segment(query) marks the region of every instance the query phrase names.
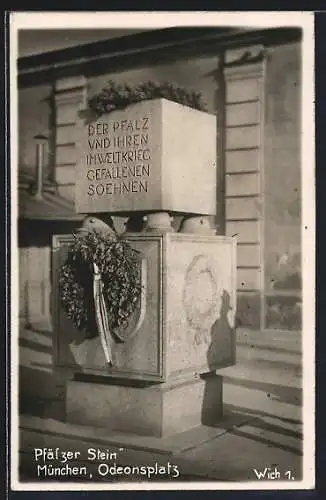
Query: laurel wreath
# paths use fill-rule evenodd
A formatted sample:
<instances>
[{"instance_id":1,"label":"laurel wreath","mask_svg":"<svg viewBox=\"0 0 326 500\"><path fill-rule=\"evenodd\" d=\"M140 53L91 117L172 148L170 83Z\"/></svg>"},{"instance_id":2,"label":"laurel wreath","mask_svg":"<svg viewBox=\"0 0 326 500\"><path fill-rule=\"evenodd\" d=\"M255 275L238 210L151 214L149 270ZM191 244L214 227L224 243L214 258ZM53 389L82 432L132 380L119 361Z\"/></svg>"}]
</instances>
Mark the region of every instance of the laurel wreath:
<instances>
[{"instance_id":1,"label":"laurel wreath","mask_svg":"<svg viewBox=\"0 0 326 500\"><path fill-rule=\"evenodd\" d=\"M118 109L123 109L132 104L146 100L164 98L189 107L206 112L206 104L203 102L201 93L186 89L170 82L161 83L153 81L148 81L133 87L127 84L118 84L110 80L107 86L103 88L100 92L92 96L88 102L89 108L98 116L109 113Z\"/></svg>"},{"instance_id":2,"label":"laurel wreath","mask_svg":"<svg viewBox=\"0 0 326 500\"><path fill-rule=\"evenodd\" d=\"M211 326L218 315L220 306L219 293L217 281L217 277L214 272L214 266L211 265L209 257L200 253L192 261L186 272L184 289L183 290L183 303L188 323L195 331L195 341L198 346L202 340L201 336L203 330L207 325ZM211 283L213 287L213 292L210 302L210 306L208 310L204 312L200 312L194 301L194 298L191 292L191 288L196 287L196 278L202 273L206 273L209 277Z\"/></svg>"},{"instance_id":3,"label":"laurel wreath","mask_svg":"<svg viewBox=\"0 0 326 500\"><path fill-rule=\"evenodd\" d=\"M74 240L69 247L67 257L59 272L59 286L61 303L66 314L78 330L83 330L92 336L98 335L96 324L93 294L93 263L97 264L102 277L103 285L103 292L107 307L109 326L112 331L117 328L128 326L128 319L138 306L141 294L141 260L138 252L131 247L129 243L117 235L103 235L91 230L85 234L74 234Z\"/></svg>"}]
</instances>

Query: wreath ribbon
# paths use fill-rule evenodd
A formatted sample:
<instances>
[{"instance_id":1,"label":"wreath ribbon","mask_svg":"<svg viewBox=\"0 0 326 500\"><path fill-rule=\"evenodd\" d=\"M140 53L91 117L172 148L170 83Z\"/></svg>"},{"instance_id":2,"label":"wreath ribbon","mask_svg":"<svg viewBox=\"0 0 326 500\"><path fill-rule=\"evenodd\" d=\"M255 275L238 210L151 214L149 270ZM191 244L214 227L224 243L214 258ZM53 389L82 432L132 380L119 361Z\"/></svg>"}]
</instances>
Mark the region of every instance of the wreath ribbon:
<instances>
[{"instance_id":1,"label":"wreath ribbon","mask_svg":"<svg viewBox=\"0 0 326 500\"><path fill-rule=\"evenodd\" d=\"M110 331L109 326L108 317L105 300L103 292L103 287L104 287L99 268L96 263L93 263L94 276L93 279L93 288L95 311L96 321L101 342L106 361L110 365L112 365L113 359L112 350L112 346L113 338Z\"/></svg>"}]
</instances>

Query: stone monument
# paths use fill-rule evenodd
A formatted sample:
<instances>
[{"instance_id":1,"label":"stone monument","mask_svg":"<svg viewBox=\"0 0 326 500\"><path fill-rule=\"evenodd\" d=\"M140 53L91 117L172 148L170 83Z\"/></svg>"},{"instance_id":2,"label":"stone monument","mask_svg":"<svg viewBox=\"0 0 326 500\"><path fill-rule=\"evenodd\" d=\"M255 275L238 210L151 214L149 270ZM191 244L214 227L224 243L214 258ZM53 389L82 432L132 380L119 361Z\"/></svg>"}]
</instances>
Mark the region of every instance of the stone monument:
<instances>
[{"instance_id":1,"label":"stone monument","mask_svg":"<svg viewBox=\"0 0 326 500\"><path fill-rule=\"evenodd\" d=\"M141 273L142 291L138 309L125 331L123 341L113 343L112 362L109 367L98 336L76 340L75 329L63 311L58 298L57 269L64 261L72 235L55 236L53 249L54 289L55 361L57 367L67 372L66 419L75 423L91 425L138 435L162 437L187 430L202 424L215 424L222 416L222 379L215 370L235 364L236 253L235 240L224 236L217 236L209 223L209 216L214 216L216 208L216 116L164 99L155 99L141 102L105 115L94 121L82 123L79 132L79 156L76 185L76 212L87 215L84 230L88 230L92 223L106 224L102 215L129 217L123 237L141 256ZM172 230L171 219L176 215L183 217L179 232Z\"/></svg>"}]
</instances>

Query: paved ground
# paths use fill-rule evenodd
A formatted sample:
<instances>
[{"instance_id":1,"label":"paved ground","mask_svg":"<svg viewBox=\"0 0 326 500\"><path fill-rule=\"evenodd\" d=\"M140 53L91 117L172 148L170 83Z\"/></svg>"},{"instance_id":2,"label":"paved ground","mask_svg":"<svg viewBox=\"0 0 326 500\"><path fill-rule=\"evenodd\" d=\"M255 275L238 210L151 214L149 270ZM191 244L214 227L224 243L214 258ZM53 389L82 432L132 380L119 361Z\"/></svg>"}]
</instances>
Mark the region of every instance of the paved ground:
<instances>
[{"instance_id":1,"label":"paved ground","mask_svg":"<svg viewBox=\"0 0 326 500\"><path fill-rule=\"evenodd\" d=\"M117 435L109 436L105 433L81 426L70 426L64 422L64 387L61 380L53 374L51 366L51 333L47 331L36 332L24 329L20 337L21 403L20 434L21 481L35 481L35 462L31 454L35 447L70 449L79 449L81 454L76 463L79 467L87 464L87 477L74 477L73 481L121 481L117 474L99 477L97 461L90 465L86 458L89 447L108 449L119 454L119 464L124 466L147 465L153 467L164 466L166 472L169 464L178 468L180 475L176 480L170 470L170 475L153 476L172 481L209 481L220 482L259 481L258 476L263 475L266 480L275 478L291 482L302 479L302 413L301 364L300 348L283 346L270 350L266 346L240 342L237 351L238 362L236 366L221 370L224 377L225 419L214 428L199 428L179 436L179 445L172 441L167 442L163 452L151 441L149 446L140 446L138 441L132 450ZM144 476L139 472L133 476L134 481L144 480ZM130 481L130 475L124 479Z\"/></svg>"}]
</instances>

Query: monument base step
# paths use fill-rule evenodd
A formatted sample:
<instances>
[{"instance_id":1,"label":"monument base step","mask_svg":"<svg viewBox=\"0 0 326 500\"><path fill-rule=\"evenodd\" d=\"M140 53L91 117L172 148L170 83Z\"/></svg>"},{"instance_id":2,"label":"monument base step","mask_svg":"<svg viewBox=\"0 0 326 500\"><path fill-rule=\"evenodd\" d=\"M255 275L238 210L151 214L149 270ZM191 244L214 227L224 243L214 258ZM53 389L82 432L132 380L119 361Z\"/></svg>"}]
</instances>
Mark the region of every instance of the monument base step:
<instances>
[{"instance_id":1,"label":"monument base step","mask_svg":"<svg viewBox=\"0 0 326 500\"><path fill-rule=\"evenodd\" d=\"M202 425L215 425L222 417L223 411L222 392L223 378L217 374L211 373L204 376L181 381L172 381L144 386L119 384L114 382L101 383L89 381L71 380L67 381L66 400L66 420L71 423L90 425L98 427L146 436L150 436L159 438L176 434Z\"/></svg>"}]
</instances>

